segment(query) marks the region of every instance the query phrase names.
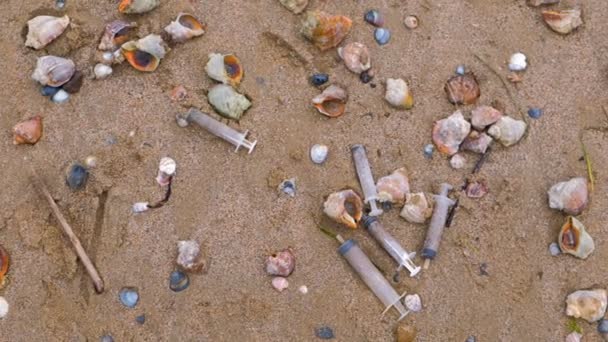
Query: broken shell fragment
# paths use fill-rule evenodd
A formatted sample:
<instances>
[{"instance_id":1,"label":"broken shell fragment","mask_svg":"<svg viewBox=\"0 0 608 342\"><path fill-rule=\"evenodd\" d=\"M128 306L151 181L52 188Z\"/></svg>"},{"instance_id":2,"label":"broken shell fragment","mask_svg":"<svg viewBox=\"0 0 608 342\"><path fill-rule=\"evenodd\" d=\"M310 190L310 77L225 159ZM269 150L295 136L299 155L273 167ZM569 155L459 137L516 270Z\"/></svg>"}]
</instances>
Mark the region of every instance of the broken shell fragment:
<instances>
[{"instance_id":1,"label":"broken shell fragment","mask_svg":"<svg viewBox=\"0 0 608 342\"><path fill-rule=\"evenodd\" d=\"M463 142L461 145L462 150L470 151L476 153L482 154L486 152L493 140L490 136L485 133L481 133L477 131L472 130L471 132Z\"/></svg>"},{"instance_id":2,"label":"broken shell fragment","mask_svg":"<svg viewBox=\"0 0 608 342\"><path fill-rule=\"evenodd\" d=\"M389 30L385 28L376 28L374 32L374 37L376 41L379 45L383 45L387 44L390 40L391 36L391 34Z\"/></svg>"},{"instance_id":3,"label":"broken shell fragment","mask_svg":"<svg viewBox=\"0 0 608 342\"><path fill-rule=\"evenodd\" d=\"M98 79L104 79L111 75L113 71L112 67L109 66L101 63L99 63L95 65L94 70L95 78Z\"/></svg>"},{"instance_id":4,"label":"broken shell fragment","mask_svg":"<svg viewBox=\"0 0 608 342\"><path fill-rule=\"evenodd\" d=\"M3 319L8 314L9 310L9 305L5 298L0 296L0 319Z\"/></svg>"},{"instance_id":5,"label":"broken shell fragment","mask_svg":"<svg viewBox=\"0 0 608 342\"><path fill-rule=\"evenodd\" d=\"M469 134L471 126L469 122L464 119L462 112L458 110L448 117L448 118L437 121L433 127L432 136L433 141L438 150L444 154L453 155L457 153L460 145Z\"/></svg>"},{"instance_id":6,"label":"broken shell fragment","mask_svg":"<svg viewBox=\"0 0 608 342\"><path fill-rule=\"evenodd\" d=\"M585 226L577 219L569 215L566 222L562 227L558 236L558 242L562 252L570 254L582 259L586 259L593 251L595 247L594 242L590 235L586 231Z\"/></svg>"},{"instance_id":7,"label":"broken shell fragment","mask_svg":"<svg viewBox=\"0 0 608 342\"><path fill-rule=\"evenodd\" d=\"M444 89L448 96L448 100L453 104L464 104L466 105L475 103L480 96L480 89L476 78L474 74L469 72L462 75L457 75L450 78L446 83Z\"/></svg>"},{"instance_id":8,"label":"broken shell fragment","mask_svg":"<svg viewBox=\"0 0 608 342\"><path fill-rule=\"evenodd\" d=\"M371 68L371 60L369 52L367 48L364 44L356 42L347 44L343 47L338 48L338 53L340 57L344 62L346 67L351 71L357 74L359 74Z\"/></svg>"},{"instance_id":9,"label":"broken shell fragment","mask_svg":"<svg viewBox=\"0 0 608 342\"><path fill-rule=\"evenodd\" d=\"M411 92L407 84L404 80L400 79L394 79L388 78L386 82L386 87L385 100L391 105L396 108L403 109L411 109L413 106L413 97Z\"/></svg>"},{"instance_id":10,"label":"broken shell fragment","mask_svg":"<svg viewBox=\"0 0 608 342\"><path fill-rule=\"evenodd\" d=\"M464 156L460 153L456 153L458 154L453 155L450 160L450 166L454 169L459 169L463 168L466 164L466 160Z\"/></svg>"},{"instance_id":11,"label":"broken shell fragment","mask_svg":"<svg viewBox=\"0 0 608 342\"><path fill-rule=\"evenodd\" d=\"M479 106L472 110L471 115L471 123L474 128L478 130L482 130L491 125L497 122L503 115L501 112L490 106Z\"/></svg>"},{"instance_id":12,"label":"broken shell fragment","mask_svg":"<svg viewBox=\"0 0 608 342\"><path fill-rule=\"evenodd\" d=\"M121 48L122 54L132 67L143 72L152 72L156 70L161 60L165 55L167 51L163 40L159 35L151 34L136 41L130 41L122 45Z\"/></svg>"},{"instance_id":13,"label":"broken shell fragment","mask_svg":"<svg viewBox=\"0 0 608 342\"><path fill-rule=\"evenodd\" d=\"M607 291L603 289L595 289L591 290L579 290L569 294L566 300L567 307L566 308L566 315L578 318L582 318L586 320L590 323L600 320L604 315L606 311L608 300L607 295Z\"/></svg>"},{"instance_id":14,"label":"broken shell fragment","mask_svg":"<svg viewBox=\"0 0 608 342\"><path fill-rule=\"evenodd\" d=\"M587 180L581 177L577 177L564 182L560 182L552 186L548 191L549 203L550 208L554 209L563 210L566 214L573 215L579 215L586 207L588 203L588 195Z\"/></svg>"},{"instance_id":15,"label":"broken shell fragment","mask_svg":"<svg viewBox=\"0 0 608 342\"><path fill-rule=\"evenodd\" d=\"M157 175L156 179L157 183L161 186L166 186L170 184L173 177L176 171L176 163L174 159L167 157L163 157L160 161Z\"/></svg>"},{"instance_id":16,"label":"broken shell fragment","mask_svg":"<svg viewBox=\"0 0 608 342\"><path fill-rule=\"evenodd\" d=\"M121 20L116 20L111 22L106 25L104 33L99 44L98 49L104 51L113 51L129 40L129 35L133 28L134 28L138 25L134 22L129 23Z\"/></svg>"},{"instance_id":17,"label":"broken shell fragment","mask_svg":"<svg viewBox=\"0 0 608 342\"><path fill-rule=\"evenodd\" d=\"M566 336L565 341L566 342L581 342L582 335L575 331L572 332Z\"/></svg>"},{"instance_id":18,"label":"broken shell fragment","mask_svg":"<svg viewBox=\"0 0 608 342\"><path fill-rule=\"evenodd\" d=\"M487 194L488 190L489 190L485 181L481 180L481 181L468 182L465 192L468 198L480 198Z\"/></svg>"},{"instance_id":19,"label":"broken shell fragment","mask_svg":"<svg viewBox=\"0 0 608 342\"><path fill-rule=\"evenodd\" d=\"M203 269L205 264L203 256L200 249L200 245L194 240L187 240L185 241L178 241L177 245L178 255L176 260L176 264L182 269L187 272L195 272L193 273L201 272Z\"/></svg>"},{"instance_id":20,"label":"broken shell fragment","mask_svg":"<svg viewBox=\"0 0 608 342\"><path fill-rule=\"evenodd\" d=\"M28 21L28 31L25 44L27 47L31 47L38 50L43 48L61 35L70 23L70 18L66 15L62 17L44 16L38 16Z\"/></svg>"},{"instance_id":21,"label":"broken shell fragment","mask_svg":"<svg viewBox=\"0 0 608 342\"><path fill-rule=\"evenodd\" d=\"M5 283L6 279L6 275L8 272L10 264L10 259L8 251L1 245L0 246L0 289L2 289Z\"/></svg>"},{"instance_id":22,"label":"broken shell fragment","mask_svg":"<svg viewBox=\"0 0 608 342\"><path fill-rule=\"evenodd\" d=\"M341 43L350 31L353 22L347 17L338 15L333 16L321 11L310 11L305 14L305 17L302 23L301 33L322 51L335 47Z\"/></svg>"},{"instance_id":23,"label":"broken shell fragment","mask_svg":"<svg viewBox=\"0 0 608 342\"><path fill-rule=\"evenodd\" d=\"M327 88L320 94L313 98L312 103L317 109L320 113L329 117L338 117L345 113L346 102L348 98L347 94L345 90L335 85L332 85Z\"/></svg>"},{"instance_id":24,"label":"broken shell fragment","mask_svg":"<svg viewBox=\"0 0 608 342\"><path fill-rule=\"evenodd\" d=\"M407 15L404 20L404 24L406 27L410 29L414 29L418 27L419 23L417 16L413 15Z\"/></svg>"},{"instance_id":25,"label":"broken shell fragment","mask_svg":"<svg viewBox=\"0 0 608 342\"><path fill-rule=\"evenodd\" d=\"M320 144L316 144L311 147L310 152L310 157L314 164L321 164L326 160L328 153L328 146Z\"/></svg>"},{"instance_id":26,"label":"broken shell fragment","mask_svg":"<svg viewBox=\"0 0 608 342\"><path fill-rule=\"evenodd\" d=\"M376 186L378 195L378 200L381 202L389 202L395 204L405 204L406 196L410 191L409 182L405 168L399 168L391 174L378 179Z\"/></svg>"},{"instance_id":27,"label":"broken shell fragment","mask_svg":"<svg viewBox=\"0 0 608 342\"><path fill-rule=\"evenodd\" d=\"M519 52L518 52L514 54L510 57L510 58L508 66L511 71L522 71L526 69L527 67L526 57L523 53Z\"/></svg>"},{"instance_id":28,"label":"broken shell fragment","mask_svg":"<svg viewBox=\"0 0 608 342\"><path fill-rule=\"evenodd\" d=\"M295 197L296 193L296 187L295 178L291 178L285 180L280 183L278 187L278 191L282 194L283 194L287 195L291 197Z\"/></svg>"},{"instance_id":29,"label":"broken shell fragment","mask_svg":"<svg viewBox=\"0 0 608 342\"><path fill-rule=\"evenodd\" d=\"M544 5L547 5L556 4L560 2L560 0L528 0L527 3L530 6L536 7Z\"/></svg>"},{"instance_id":30,"label":"broken shell fragment","mask_svg":"<svg viewBox=\"0 0 608 342\"><path fill-rule=\"evenodd\" d=\"M406 201L404 206L400 213L400 216L410 223L424 223L427 219L431 217L433 209L431 203L423 192L406 194Z\"/></svg>"},{"instance_id":31,"label":"broken shell fragment","mask_svg":"<svg viewBox=\"0 0 608 342\"><path fill-rule=\"evenodd\" d=\"M251 102L247 98L247 97L237 92L231 86L224 84L217 84L210 89L207 96L208 97L208 101L219 114L229 119L240 120L244 112L251 106Z\"/></svg>"},{"instance_id":32,"label":"broken shell fragment","mask_svg":"<svg viewBox=\"0 0 608 342\"><path fill-rule=\"evenodd\" d=\"M384 16L377 10L372 9L372 10L367 11L364 16L364 20L368 23L374 26L378 27L382 27L384 24Z\"/></svg>"},{"instance_id":33,"label":"broken shell fragment","mask_svg":"<svg viewBox=\"0 0 608 342\"><path fill-rule=\"evenodd\" d=\"M286 277L290 275L293 271L295 267L295 256L290 248L286 248L267 257L265 264L265 270L269 275L273 275Z\"/></svg>"},{"instance_id":34,"label":"broken shell fragment","mask_svg":"<svg viewBox=\"0 0 608 342\"><path fill-rule=\"evenodd\" d=\"M283 277L274 277L271 282L272 286L279 292L281 292L287 288L288 288L289 284L287 279Z\"/></svg>"},{"instance_id":35,"label":"broken shell fragment","mask_svg":"<svg viewBox=\"0 0 608 342\"><path fill-rule=\"evenodd\" d=\"M302 12L307 6L309 2L309 0L279 0L280 3L289 10L295 14L298 14Z\"/></svg>"},{"instance_id":36,"label":"broken shell fragment","mask_svg":"<svg viewBox=\"0 0 608 342\"><path fill-rule=\"evenodd\" d=\"M581 9L568 9L566 10L543 10L542 13L543 18L546 24L554 31L561 34L568 34L578 27L583 24L581 17Z\"/></svg>"},{"instance_id":37,"label":"broken shell fragment","mask_svg":"<svg viewBox=\"0 0 608 342\"><path fill-rule=\"evenodd\" d=\"M337 222L343 224L352 229L357 228L357 223L361 220L363 213L363 203L359 195L353 190L348 189L330 194L324 204L324 213Z\"/></svg>"},{"instance_id":38,"label":"broken shell fragment","mask_svg":"<svg viewBox=\"0 0 608 342\"><path fill-rule=\"evenodd\" d=\"M406 295L404 301L404 303L407 309L413 312L420 312L422 309L422 305L420 297L418 294L413 294L411 295Z\"/></svg>"},{"instance_id":39,"label":"broken shell fragment","mask_svg":"<svg viewBox=\"0 0 608 342\"><path fill-rule=\"evenodd\" d=\"M526 123L521 120L516 120L506 116L502 116L496 123L489 128L488 133L492 137L500 142L505 147L511 146L517 143L523 136L526 130Z\"/></svg>"},{"instance_id":40,"label":"broken shell fragment","mask_svg":"<svg viewBox=\"0 0 608 342\"><path fill-rule=\"evenodd\" d=\"M38 115L19 123L13 127L14 139L14 145L25 144L30 144L32 145L37 143L41 137L43 128L42 121L42 117ZM0 266L2 265L0 262Z\"/></svg>"},{"instance_id":41,"label":"broken shell fragment","mask_svg":"<svg viewBox=\"0 0 608 342\"><path fill-rule=\"evenodd\" d=\"M31 77L42 85L47 86L58 87L68 82L75 73L75 65L73 61L69 59L53 56L44 56L38 58L36 68Z\"/></svg>"},{"instance_id":42,"label":"broken shell fragment","mask_svg":"<svg viewBox=\"0 0 608 342\"><path fill-rule=\"evenodd\" d=\"M179 13L175 21L173 21L167 26L164 29L171 37L173 41L178 42L183 42L192 38L203 35L205 32L205 27L197 18L190 14L186 13Z\"/></svg>"},{"instance_id":43,"label":"broken shell fragment","mask_svg":"<svg viewBox=\"0 0 608 342\"><path fill-rule=\"evenodd\" d=\"M159 6L161 0L121 0L119 4L119 12L126 14L140 14L148 12Z\"/></svg>"},{"instance_id":44,"label":"broken shell fragment","mask_svg":"<svg viewBox=\"0 0 608 342\"><path fill-rule=\"evenodd\" d=\"M243 76L243 69L238 58L232 54L224 55L216 53L211 53L209 56L209 60L206 65L205 69L209 77L224 84L229 84L233 86L238 86Z\"/></svg>"}]
</instances>

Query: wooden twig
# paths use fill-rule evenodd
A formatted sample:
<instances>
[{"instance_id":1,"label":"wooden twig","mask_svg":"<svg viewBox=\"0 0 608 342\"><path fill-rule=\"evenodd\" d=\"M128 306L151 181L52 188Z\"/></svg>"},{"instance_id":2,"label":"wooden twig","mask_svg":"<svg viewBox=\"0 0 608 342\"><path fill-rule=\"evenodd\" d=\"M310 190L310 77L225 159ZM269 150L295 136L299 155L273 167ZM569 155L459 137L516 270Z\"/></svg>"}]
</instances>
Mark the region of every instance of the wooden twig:
<instances>
[{"instance_id":1,"label":"wooden twig","mask_svg":"<svg viewBox=\"0 0 608 342\"><path fill-rule=\"evenodd\" d=\"M90 260L79 239L74 233L71 227L65 218L48 190L48 189L33 167L31 169L35 181L39 187L42 193L48 202L54 215L61 225L65 234L69 239L75 250L77 255L83 264L92 280L97 293L102 293L104 290L104 283L91 260Z\"/></svg>"}]
</instances>

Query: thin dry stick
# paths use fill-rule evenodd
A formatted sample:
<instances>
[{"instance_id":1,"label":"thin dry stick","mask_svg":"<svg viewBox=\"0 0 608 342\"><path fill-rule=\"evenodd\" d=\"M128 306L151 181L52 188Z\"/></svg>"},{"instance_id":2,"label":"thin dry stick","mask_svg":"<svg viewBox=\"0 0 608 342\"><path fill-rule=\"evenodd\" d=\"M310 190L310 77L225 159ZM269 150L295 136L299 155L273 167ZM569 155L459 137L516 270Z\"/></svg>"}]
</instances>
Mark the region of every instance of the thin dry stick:
<instances>
[{"instance_id":1,"label":"thin dry stick","mask_svg":"<svg viewBox=\"0 0 608 342\"><path fill-rule=\"evenodd\" d=\"M76 236L51 195L43 181L32 167L33 178L34 178L44 196L47 200L53 213L62 226L64 232L67 236L75 249L77 254L92 280L97 293L102 293L104 290L104 283L92 262L88 256L77 236Z\"/></svg>"}]
</instances>

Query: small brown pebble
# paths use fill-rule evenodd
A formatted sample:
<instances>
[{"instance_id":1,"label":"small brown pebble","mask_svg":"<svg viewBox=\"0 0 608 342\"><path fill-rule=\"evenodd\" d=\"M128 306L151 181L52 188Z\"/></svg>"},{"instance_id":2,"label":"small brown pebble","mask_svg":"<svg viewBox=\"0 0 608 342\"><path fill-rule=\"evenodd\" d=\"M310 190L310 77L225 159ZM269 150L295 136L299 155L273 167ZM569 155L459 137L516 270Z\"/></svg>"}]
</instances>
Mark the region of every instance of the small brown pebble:
<instances>
[{"instance_id":1,"label":"small brown pebble","mask_svg":"<svg viewBox=\"0 0 608 342\"><path fill-rule=\"evenodd\" d=\"M399 325L396 330L395 336L396 338L396 342L414 342L416 339L416 335L417 333L415 327L407 325Z\"/></svg>"},{"instance_id":2,"label":"small brown pebble","mask_svg":"<svg viewBox=\"0 0 608 342\"><path fill-rule=\"evenodd\" d=\"M76 70L70 80L61 87L67 92L71 94L73 94L77 93L80 89L83 83L83 75L80 71Z\"/></svg>"},{"instance_id":3,"label":"small brown pebble","mask_svg":"<svg viewBox=\"0 0 608 342\"><path fill-rule=\"evenodd\" d=\"M186 90L183 86L179 85L178 84L171 92L171 100L172 100L176 102L182 101L187 98L188 94Z\"/></svg>"}]
</instances>

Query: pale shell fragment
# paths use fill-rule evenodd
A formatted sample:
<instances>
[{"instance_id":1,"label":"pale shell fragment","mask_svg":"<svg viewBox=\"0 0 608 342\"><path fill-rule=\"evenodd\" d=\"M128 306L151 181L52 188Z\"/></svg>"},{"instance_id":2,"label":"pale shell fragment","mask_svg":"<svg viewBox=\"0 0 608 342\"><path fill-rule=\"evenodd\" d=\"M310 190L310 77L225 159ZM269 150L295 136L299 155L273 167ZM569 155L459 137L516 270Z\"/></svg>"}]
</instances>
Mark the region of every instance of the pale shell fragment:
<instances>
[{"instance_id":1,"label":"pale shell fragment","mask_svg":"<svg viewBox=\"0 0 608 342\"><path fill-rule=\"evenodd\" d=\"M503 115L500 111L490 106L479 106L472 110L471 115L471 123L474 128L478 130L483 130L487 127L497 122Z\"/></svg>"},{"instance_id":2,"label":"pale shell fragment","mask_svg":"<svg viewBox=\"0 0 608 342\"><path fill-rule=\"evenodd\" d=\"M548 191L549 205L551 209L563 210L566 214L573 215L578 215L585 209L588 203L588 195L587 180L582 177L576 177L564 182L560 182L552 186Z\"/></svg>"},{"instance_id":3,"label":"pale shell fragment","mask_svg":"<svg viewBox=\"0 0 608 342\"><path fill-rule=\"evenodd\" d=\"M306 285L303 285L299 287L298 291L302 294L306 294L308 293L308 289Z\"/></svg>"},{"instance_id":4,"label":"pale shell fragment","mask_svg":"<svg viewBox=\"0 0 608 342\"><path fill-rule=\"evenodd\" d=\"M566 315L578 318L582 318L591 323L598 321L603 317L606 311L608 301L606 289L594 289L592 290L580 290L569 294L566 300L567 307L566 308Z\"/></svg>"},{"instance_id":5,"label":"pale shell fragment","mask_svg":"<svg viewBox=\"0 0 608 342\"><path fill-rule=\"evenodd\" d=\"M273 287L274 288L279 292L281 292L286 289L288 288L289 284L288 280L286 278L282 277L274 277L271 282Z\"/></svg>"},{"instance_id":6,"label":"pale shell fragment","mask_svg":"<svg viewBox=\"0 0 608 342\"><path fill-rule=\"evenodd\" d=\"M298 14L302 12L307 6L309 2L309 0L279 0L280 3L289 10L295 14Z\"/></svg>"},{"instance_id":7,"label":"pale shell fragment","mask_svg":"<svg viewBox=\"0 0 608 342\"><path fill-rule=\"evenodd\" d=\"M28 31L25 44L27 46L38 50L43 48L61 35L70 23L70 18L66 15L62 17L44 16L38 16L28 21Z\"/></svg>"},{"instance_id":8,"label":"pale shell fragment","mask_svg":"<svg viewBox=\"0 0 608 342\"><path fill-rule=\"evenodd\" d=\"M224 84L217 84L210 89L208 93L208 101L219 114L230 119L239 120L247 109L251 106L251 102L243 95L235 91L231 86Z\"/></svg>"},{"instance_id":9,"label":"pale shell fragment","mask_svg":"<svg viewBox=\"0 0 608 342\"><path fill-rule=\"evenodd\" d=\"M451 156L457 153L460 145L468 135L471 129L471 124L465 120L460 109L448 117L437 121L433 127L432 138L435 145L440 152Z\"/></svg>"},{"instance_id":10,"label":"pale shell fragment","mask_svg":"<svg viewBox=\"0 0 608 342\"><path fill-rule=\"evenodd\" d=\"M450 160L450 166L454 169L459 169L463 168L466 164L466 160L464 156L462 154L458 153L454 155L453 155Z\"/></svg>"},{"instance_id":11,"label":"pale shell fragment","mask_svg":"<svg viewBox=\"0 0 608 342\"><path fill-rule=\"evenodd\" d=\"M409 29L414 29L418 27L419 23L419 19L414 15L409 15L405 17L404 21L404 25Z\"/></svg>"},{"instance_id":12,"label":"pale shell fragment","mask_svg":"<svg viewBox=\"0 0 608 342\"><path fill-rule=\"evenodd\" d=\"M5 298L0 296L0 319L2 319L8 314L9 310L9 305Z\"/></svg>"},{"instance_id":13,"label":"pale shell fragment","mask_svg":"<svg viewBox=\"0 0 608 342\"><path fill-rule=\"evenodd\" d=\"M132 209L133 213L141 213L146 211L149 210L148 202L137 202L133 204Z\"/></svg>"},{"instance_id":14,"label":"pale shell fragment","mask_svg":"<svg viewBox=\"0 0 608 342\"><path fill-rule=\"evenodd\" d=\"M509 69L512 71L522 71L526 69L527 67L526 57L523 53L519 52L517 52L510 57L509 64Z\"/></svg>"},{"instance_id":15,"label":"pale shell fragment","mask_svg":"<svg viewBox=\"0 0 608 342\"><path fill-rule=\"evenodd\" d=\"M582 25L583 23L581 16L581 9L568 9L566 10L543 10L542 15L544 20L551 29L556 32L562 34L568 34L578 27Z\"/></svg>"},{"instance_id":16,"label":"pale shell fragment","mask_svg":"<svg viewBox=\"0 0 608 342\"><path fill-rule=\"evenodd\" d=\"M113 71L113 70L110 66L100 63L99 63L95 65L94 70L95 78L98 79L104 79L111 75Z\"/></svg>"},{"instance_id":17,"label":"pale shell fragment","mask_svg":"<svg viewBox=\"0 0 608 342\"><path fill-rule=\"evenodd\" d=\"M316 144L311 147L310 152L310 157L312 161L316 164L321 164L327 159L328 151L328 146L320 144Z\"/></svg>"},{"instance_id":18,"label":"pale shell fragment","mask_svg":"<svg viewBox=\"0 0 608 342\"><path fill-rule=\"evenodd\" d=\"M516 120L506 116L502 116L494 125L492 125L488 131L488 134L500 142L502 145L507 147L516 144L523 136L526 130L527 125L524 121L520 120Z\"/></svg>"},{"instance_id":19,"label":"pale shell fragment","mask_svg":"<svg viewBox=\"0 0 608 342\"><path fill-rule=\"evenodd\" d=\"M204 265L204 259L200 249L200 245L196 241L192 240L187 240L183 241L178 241L177 245L178 255L176 261L176 263L179 267L188 272L199 272L203 269Z\"/></svg>"},{"instance_id":20,"label":"pale shell fragment","mask_svg":"<svg viewBox=\"0 0 608 342\"><path fill-rule=\"evenodd\" d=\"M401 204L405 203L406 195L410 192L409 181L407 176L407 172L405 168L396 169L392 174L379 178L376 185L379 202L388 202L396 204Z\"/></svg>"},{"instance_id":21,"label":"pale shell fragment","mask_svg":"<svg viewBox=\"0 0 608 342\"><path fill-rule=\"evenodd\" d=\"M566 342L580 342L582 337L582 335L577 332L572 332L566 336L565 341Z\"/></svg>"},{"instance_id":22,"label":"pale shell fragment","mask_svg":"<svg viewBox=\"0 0 608 342\"><path fill-rule=\"evenodd\" d=\"M353 42L348 44L343 47L338 48L338 53L340 57L344 62L347 68L354 73L359 74L371 68L371 60L370 56L369 51L365 45L361 43L357 42Z\"/></svg>"},{"instance_id":23,"label":"pale shell fragment","mask_svg":"<svg viewBox=\"0 0 608 342\"><path fill-rule=\"evenodd\" d=\"M432 213L432 207L427 199L426 195L422 192L406 194L406 203L401 211L400 216L410 223L424 223L427 219L431 217Z\"/></svg>"},{"instance_id":24,"label":"pale shell fragment","mask_svg":"<svg viewBox=\"0 0 608 342\"><path fill-rule=\"evenodd\" d=\"M386 82L386 87L385 100L391 105L396 108L405 109L409 109L413 107L413 97L409 88L406 82L402 79L393 79L389 78Z\"/></svg>"}]
</instances>

